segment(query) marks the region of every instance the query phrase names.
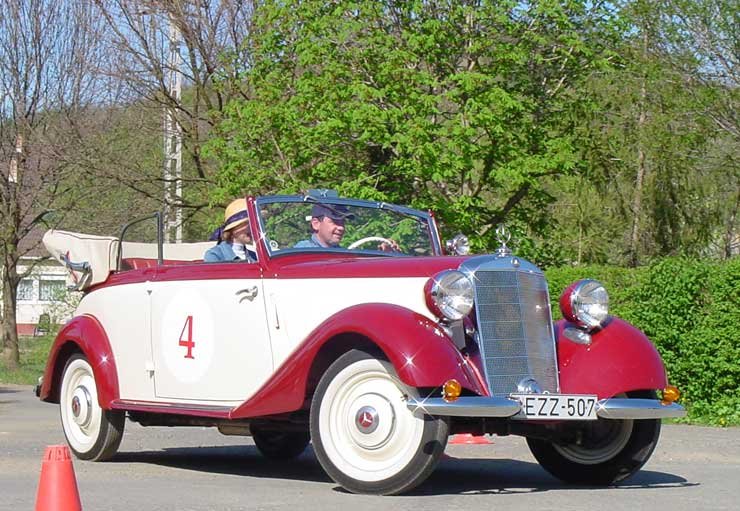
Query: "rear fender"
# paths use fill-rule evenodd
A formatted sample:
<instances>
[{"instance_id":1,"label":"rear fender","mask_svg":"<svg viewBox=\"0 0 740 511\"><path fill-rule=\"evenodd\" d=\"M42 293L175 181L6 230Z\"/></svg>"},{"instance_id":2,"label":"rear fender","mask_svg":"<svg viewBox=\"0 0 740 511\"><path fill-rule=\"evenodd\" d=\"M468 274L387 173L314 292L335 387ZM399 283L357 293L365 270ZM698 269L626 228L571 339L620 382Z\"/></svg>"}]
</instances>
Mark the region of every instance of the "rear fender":
<instances>
[{"instance_id":1,"label":"rear fender","mask_svg":"<svg viewBox=\"0 0 740 511\"><path fill-rule=\"evenodd\" d=\"M362 336L383 352L394 368L401 381L410 387L441 387L446 380L453 378L458 380L464 388L476 394L487 395L486 387L469 368L469 364L438 324L428 318L401 306L378 303L355 305L339 312L316 328L253 397L232 411L231 418L237 418L284 413L302 408L307 392L307 381L314 362L323 345L339 336L349 334Z\"/></svg>"},{"instance_id":2,"label":"rear fender","mask_svg":"<svg viewBox=\"0 0 740 511\"><path fill-rule=\"evenodd\" d=\"M642 332L627 322L617 317L610 317L609 321L601 330L592 333L592 343L588 346L576 344L563 336L563 329L568 326L575 327L575 325L564 320L555 323L555 332L558 352L560 387L562 393L587 394L597 394L600 399L613 397L618 394L638 390L648 390L663 389L667 384L666 372L661 357L652 343Z\"/></svg>"},{"instance_id":3,"label":"rear fender","mask_svg":"<svg viewBox=\"0 0 740 511\"><path fill-rule=\"evenodd\" d=\"M110 409L111 402L119 398L119 389L116 365L108 338L102 326L94 316L88 315L82 315L73 318L60 330L51 348L39 394L41 400L49 402L59 402L59 395L63 370L68 358L75 352L82 352L92 367L97 387L98 401L102 409Z\"/></svg>"}]
</instances>

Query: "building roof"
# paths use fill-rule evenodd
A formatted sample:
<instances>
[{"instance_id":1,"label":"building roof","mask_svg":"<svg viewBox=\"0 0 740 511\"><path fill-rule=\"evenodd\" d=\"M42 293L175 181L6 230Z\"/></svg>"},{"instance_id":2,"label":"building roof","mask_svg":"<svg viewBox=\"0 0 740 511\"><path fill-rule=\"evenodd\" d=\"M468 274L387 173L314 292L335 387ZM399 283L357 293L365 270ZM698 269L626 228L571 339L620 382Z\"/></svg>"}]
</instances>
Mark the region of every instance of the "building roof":
<instances>
[{"instance_id":1,"label":"building roof","mask_svg":"<svg viewBox=\"0 0 740 511\"><path fill-rule=\"evenodd\" d=\"M21 257L45 258L50 256L41 241L44 233L47 231L46 227L38 225L34 227L28 235L22 239L19 245L19 250Z\"/></svg>"}]
</instances>

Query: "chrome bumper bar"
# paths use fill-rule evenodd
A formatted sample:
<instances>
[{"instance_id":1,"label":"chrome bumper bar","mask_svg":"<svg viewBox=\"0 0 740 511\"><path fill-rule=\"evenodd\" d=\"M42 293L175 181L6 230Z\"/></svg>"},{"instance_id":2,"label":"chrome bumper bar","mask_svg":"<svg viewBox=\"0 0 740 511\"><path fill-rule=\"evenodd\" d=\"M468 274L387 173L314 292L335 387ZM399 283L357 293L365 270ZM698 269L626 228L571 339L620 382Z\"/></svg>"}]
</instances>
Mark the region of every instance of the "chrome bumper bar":
<instances>
[{"instance_id":1,"label":"chrome bumper bar","mask_svg":"<svg viewBox=\"0 0 740 511\"><path fill-rule=\"evenodd\" d=\"M600 418L613 419L646 419L669 418L678 418L686 416L686 411L682 406L675 403L666 405L657 400L647 399L613 398L609 399L601 400L597 403L597 414Z\"/></svg>"},{"instance_id":2,"label":"chrome bumper bar","mask_svg":"<svg viewBox=\"0 0 740 511\"><path fill-rule=\"evenodd\" d=\"M421 399L409 398L406 405L410 410L430 415L460 417L511 417L521 412L521 405L517 400L501 397L462 397L452 402L447 402L441 398L431 398ZM687 413L682 406L674 403L666 405L657 400L645 399L614 398L600 400L597 404L597 417L608 419L651 419L684 417ZM517 417L518 420L528 420L524 417Z\"/></svg>"},{"instance_id":3,"label":"chrome bumper bar","mask_svg":"<svg viewBox=\"0 0 740 511\"><path fill-rule=\"evenodd\" d=\"M447 402L441 398L435 398L419 399L409 398L406 405L413 411L419 411L431 415L466 417L509 417L519 412L521 408L519 401L501 397L461 397L452 402Z\"/></svg>"}]
</instances>

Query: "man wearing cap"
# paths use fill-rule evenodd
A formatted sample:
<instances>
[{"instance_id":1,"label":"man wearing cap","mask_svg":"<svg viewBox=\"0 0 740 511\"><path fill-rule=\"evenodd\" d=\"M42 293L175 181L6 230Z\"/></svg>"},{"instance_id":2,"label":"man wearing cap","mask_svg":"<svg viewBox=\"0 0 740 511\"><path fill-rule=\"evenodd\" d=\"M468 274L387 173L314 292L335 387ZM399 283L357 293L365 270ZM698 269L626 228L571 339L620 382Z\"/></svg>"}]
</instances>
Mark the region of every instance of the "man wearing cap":
<instances>
[{"instance_id":1,"label":"man wearing cap","mask_svg":"<svg viewBox=\"0 0 740 511\"><path fill-rule=\"evenodd\" d=\"M338 247L344 235L345 229L345 219L353 217L346 206L341 205L319 204L313 204L311 215L311 226L313 233L310 239L300 241L294 245L295 248L327 248Z\"/></svg>"},{"instance_id":2,"label":"man wearing cap","mask_svg":"<svg viewBox=\"0 0 740 511\"><path fill-rule=\"evenodd\" d=\"M204 257L204 262L219 262L244 260L250 262L256 262L256 255L252 249L253 241L251 235L247 210L246 199L242 198L233 201L226 207L224 218L224 224L213 232L210 239L219 243L205 252Z\"/></svg>"}]
</instances>

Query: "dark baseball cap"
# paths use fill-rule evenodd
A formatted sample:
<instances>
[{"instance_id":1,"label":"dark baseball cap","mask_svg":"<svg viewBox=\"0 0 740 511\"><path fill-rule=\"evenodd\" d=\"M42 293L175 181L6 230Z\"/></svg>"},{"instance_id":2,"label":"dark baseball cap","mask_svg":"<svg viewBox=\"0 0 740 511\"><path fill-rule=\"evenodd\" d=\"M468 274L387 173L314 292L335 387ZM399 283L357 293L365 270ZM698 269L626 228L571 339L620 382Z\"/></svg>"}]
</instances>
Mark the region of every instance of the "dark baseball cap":
<instances>
[{"instance_id":1,"label":"dark baseball cap","mask_svg":"<svg viewBox=\"0 0 740 511\"><path fill-rule=\"evenodd\" d=\"M353 219L354 215L350 212L346 205L322 204L317 203L312 206L311 216L316 218L325 216L330 218L333 220L338 220Z\"/></svg>"}]
</instances>

